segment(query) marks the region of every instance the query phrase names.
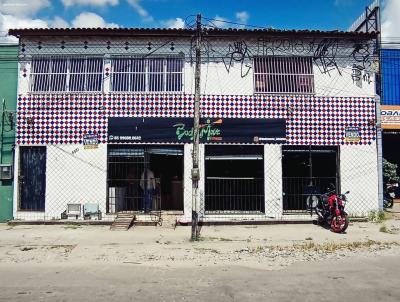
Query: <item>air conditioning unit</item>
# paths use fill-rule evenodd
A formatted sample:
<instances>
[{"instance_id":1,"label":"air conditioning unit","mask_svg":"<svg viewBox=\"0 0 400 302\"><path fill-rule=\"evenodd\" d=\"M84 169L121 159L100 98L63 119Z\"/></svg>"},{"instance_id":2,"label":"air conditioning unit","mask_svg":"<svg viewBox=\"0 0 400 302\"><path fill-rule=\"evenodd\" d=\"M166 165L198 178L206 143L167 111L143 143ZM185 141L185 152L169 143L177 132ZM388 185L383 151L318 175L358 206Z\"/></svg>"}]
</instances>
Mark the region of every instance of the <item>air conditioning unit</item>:
<instances>
[{"instance_id":1,"label":"air conditioning unit","mask_svg":"<svg viewBox=\"0 0 400 302\"><path fill-rule=\"evenodd\" d=\"M11 180L13 177L13 173L12 165L10 164L0 164L0 180Z\"/></svg>"},{"instance_id":2,"label":"air conditioning unit","mask_svg":"<svg viewBox=\"0 0 400 302\"><path fill-rule=\"evenodd\" d=\"M77 219L81 216L81 204L67 204L67 213L66 213L69 219L71 217Z\"/></svg>"}]
</instances>

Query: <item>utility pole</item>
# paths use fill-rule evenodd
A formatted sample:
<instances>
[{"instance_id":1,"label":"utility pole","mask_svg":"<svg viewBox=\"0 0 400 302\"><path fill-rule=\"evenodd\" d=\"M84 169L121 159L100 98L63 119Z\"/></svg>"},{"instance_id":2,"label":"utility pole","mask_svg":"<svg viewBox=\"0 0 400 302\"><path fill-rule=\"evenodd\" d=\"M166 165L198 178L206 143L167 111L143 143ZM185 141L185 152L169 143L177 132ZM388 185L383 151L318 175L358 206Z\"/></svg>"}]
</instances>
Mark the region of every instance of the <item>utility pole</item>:
<instances>
[{"instance_id":1,"label":"utility pole","mask_svg":"<svg viewBox=\"0 0 400 302\"><path fill-rule=\"evenodd\" d=\"M378 6L375 20L378 33L377 41L378 59L378 73L376 89L378 93L375 98L376 120L376 143L377 149L378 171L378 199L379 209L383 210L384 191L383 172L383 142L382 133L381 110L381 100L383 96L382 64L382 54L381 50L382 46L381 33L381 1L380 0L376 1Z\"/></svg>"},{"instance_id":2,"label":"utility pole","mask_svg":"<svg viewBox=\"0 0 400 302\"><path fill-rule=\"evenodd\" d=\"M193 164L191 176L192 176L192 219L191 240L199 240L199 182L200 178L199 165L199 134L200 112L200 88L201 66L201 44L202 40L201 25L201 16L199 13L196 18L196 46L195 53L196 57L195 64L195 88L194 111L193 143Z\"/></svg>"}]
</instances>

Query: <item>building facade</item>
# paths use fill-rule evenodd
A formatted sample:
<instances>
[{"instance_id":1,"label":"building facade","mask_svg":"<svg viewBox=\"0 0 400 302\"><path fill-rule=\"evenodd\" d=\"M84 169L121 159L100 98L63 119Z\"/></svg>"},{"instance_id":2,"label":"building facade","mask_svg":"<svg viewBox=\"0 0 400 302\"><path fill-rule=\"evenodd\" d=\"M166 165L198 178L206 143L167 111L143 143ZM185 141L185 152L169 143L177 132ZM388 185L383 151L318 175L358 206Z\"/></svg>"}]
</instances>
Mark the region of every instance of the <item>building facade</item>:
<instances>
[{"instance_id":1,"label":"building facade","mask_svg":"<svg viewBox=\"0 0 400 302\"><path fill-rule=\"evenodd\" d=\"M400 49L383 49L381 53L382 75L382 110L381 110L383 134L383 157L387 160L398 165L398 172L400 175L400 157L399 153L400 137L400 64Z\"/></svg>"},{"instance_id":2,"label":"building facade","mask_svg":"<svg viewBox=\"0 0 400 302\"><path fill-rule=\"evenodd\" d=\"M14 130L15 124L16 97L17 87L17 76L18 64L17 60L18 50L18 45L0 45L0 119L0 178L0 222L4 222L13 218L13 177L12 172L15 138L15 134Z\"/></svg>"},{"instance_id":3,"label":"building facade","mask_svg":"<svg viewBox=\"0 0 400 302\"><path fill-rule=\"evenodd\" d=\"M191 184L195 58L194 45L195 32L190 29L23 29L9 31L19 39L18 109L14 197L14 219L47 220L64 218L68 204L99 208L102 219L113 220L117 212L138 212L141 220L153 220L156 213L174 213L181 222L190 222L192 210L192 188ZM206 29L202 43L201 85L200 180L200 214L203 221L288 219L308 214L307 196L321 192L332 182L339 191L352 191L347 208L350 215L359 216L378 209L378 179L375 113L375 75L377 63L375 33L264 30ZM140 212L150 209L150 213Z\"/></svg>"}]
</instances>

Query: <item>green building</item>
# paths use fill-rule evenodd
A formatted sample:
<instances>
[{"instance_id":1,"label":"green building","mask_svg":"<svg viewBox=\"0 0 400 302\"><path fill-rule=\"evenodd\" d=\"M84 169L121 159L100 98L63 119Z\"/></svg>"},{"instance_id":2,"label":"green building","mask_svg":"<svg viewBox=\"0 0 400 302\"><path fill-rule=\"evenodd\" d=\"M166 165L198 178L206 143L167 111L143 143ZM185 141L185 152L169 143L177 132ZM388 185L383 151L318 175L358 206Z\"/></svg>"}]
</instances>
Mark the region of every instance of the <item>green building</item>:
<instances>
[{"instance_id":1,"label":"green building","mask_svg":"<svg viewBox=\"0 0 400 302\"><path fill-rule=\"evenodd\" d=\"M0 170L0 222L4 222L13 218L13 180L11 179L13 175L11 167L13 167L13 160L15 136L15 131L14 133L16 118L15 114L16 110L17 77L18 69L17 57L18 55L18 45L0 45Z\"/></svg>"}]
</instances>

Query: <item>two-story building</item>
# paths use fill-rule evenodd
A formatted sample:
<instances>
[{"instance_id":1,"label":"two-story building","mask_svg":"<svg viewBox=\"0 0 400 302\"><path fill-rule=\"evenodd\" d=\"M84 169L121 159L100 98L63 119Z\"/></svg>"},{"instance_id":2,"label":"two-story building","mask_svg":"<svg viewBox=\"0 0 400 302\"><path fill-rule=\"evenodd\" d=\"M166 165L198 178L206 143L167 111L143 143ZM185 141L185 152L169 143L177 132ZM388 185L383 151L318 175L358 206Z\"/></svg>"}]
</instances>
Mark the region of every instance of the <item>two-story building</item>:
<instances>
[{"instance_id":1,"label":"two-story building","mask_svg":"<svg viewBox=\"0 0 400 302\"><path fill-rule=\"evenodd\" d=\"M16 150L14 219L31 220L61 219L69 204L96 204L102 215L102 219L113 219L118 212L139 212L146 207L145 202L151 189L151 212L140 214L141 219L154 220L153 212L174 213L182 223L191 221L192 189L191 183L195 53L195 31L191 29L77 29L10 29L10 34L19 38L18 112ZM375 74L378 64L375 33L359 33L338 31L213 29L204 29L201 54L201 92L200 199L202 221L290 219L294 214L309 217L307 199L309 195L323 191L329 183L334 183L339 191L351 191L347 208L350 215L362 215L379 208L375 108ZM144 183L152 173L154 177L149 185Z\"/></svg>"}]
</instances>

